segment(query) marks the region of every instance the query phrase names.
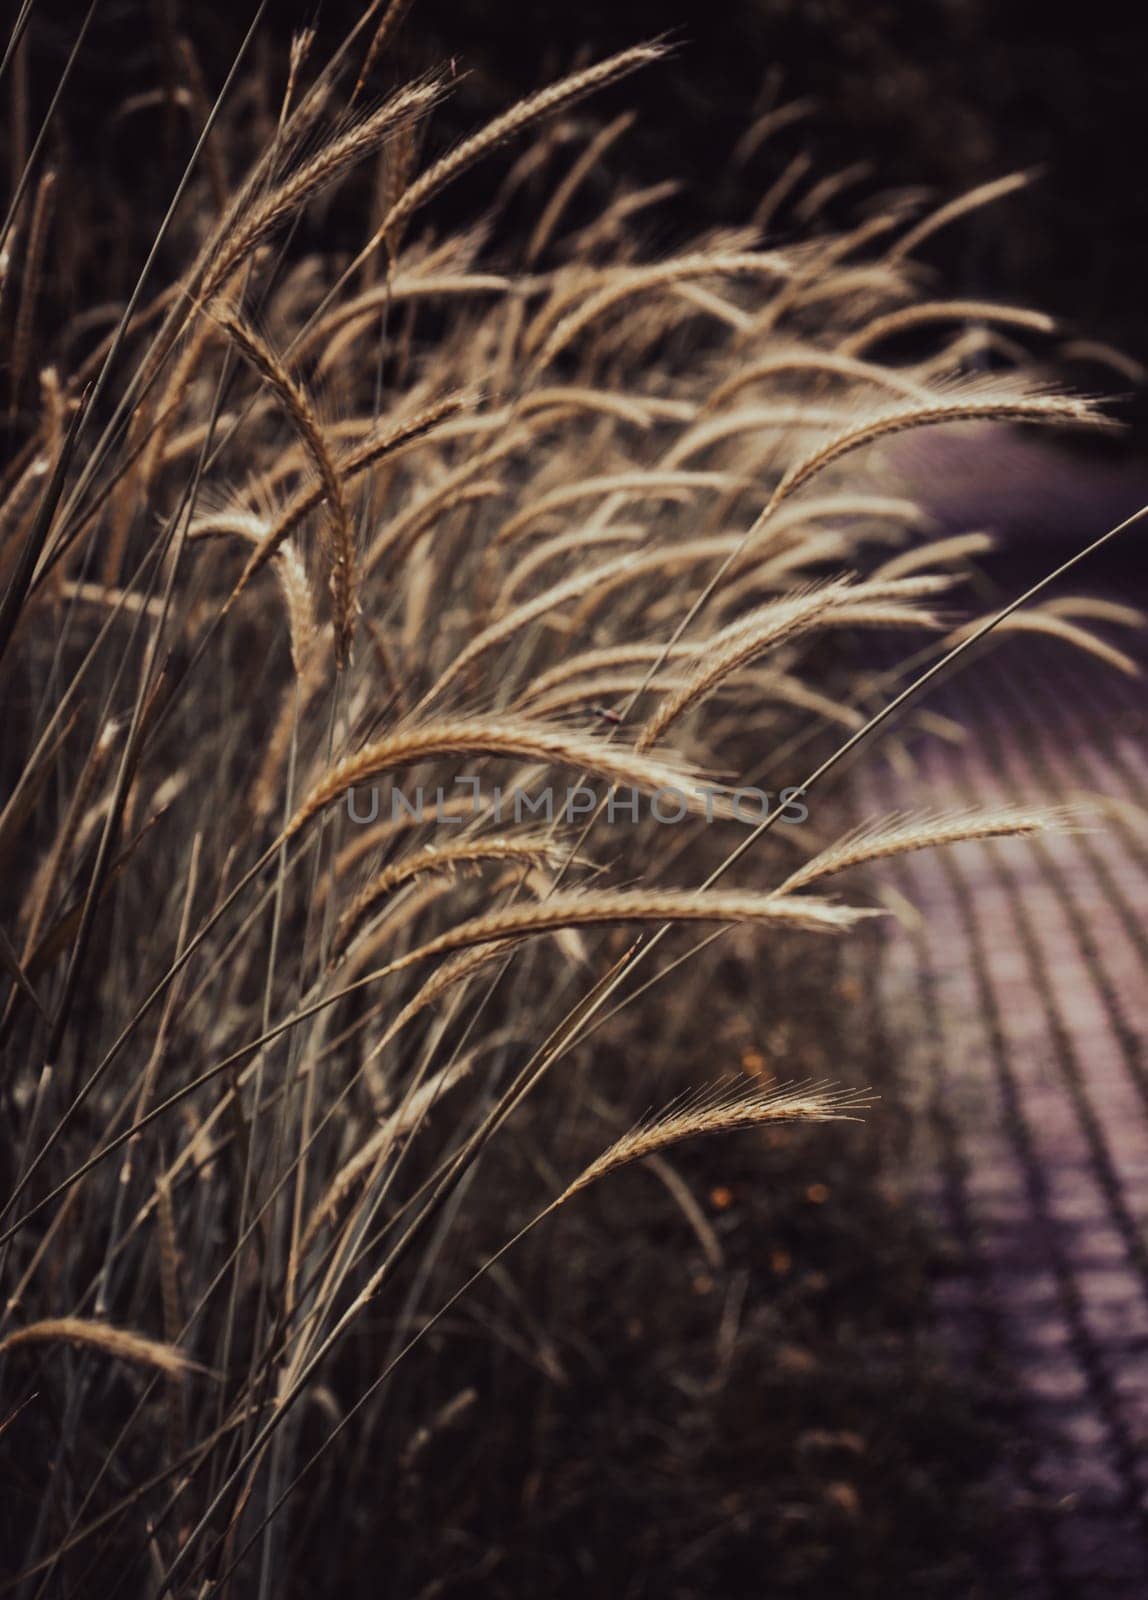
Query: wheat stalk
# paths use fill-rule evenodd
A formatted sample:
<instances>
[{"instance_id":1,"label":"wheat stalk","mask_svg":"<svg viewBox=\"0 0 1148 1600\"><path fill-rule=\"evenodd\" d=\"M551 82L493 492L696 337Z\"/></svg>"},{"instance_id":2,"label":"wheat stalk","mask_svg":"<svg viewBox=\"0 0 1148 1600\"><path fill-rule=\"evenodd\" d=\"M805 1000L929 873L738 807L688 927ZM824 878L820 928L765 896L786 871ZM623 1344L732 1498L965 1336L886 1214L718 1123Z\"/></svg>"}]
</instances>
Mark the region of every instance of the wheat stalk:
<instances>
[{"instance_id":1,"label":"wheat stalk","mask_svg":"<svg viewBox=\"0 0 1148 1600\"><path fill-rule=\"evenodd\" d=\"M817 1121L837 1120L865 1107L870 1102L867 1093L813 1084L799 1087L784 1086L764 1091L740 1088L718 1088L643 1122L606 1149L567 1186L555 1204L561 1204L608 1174L694 1136L729 1132L794 1120Z\"/></svg>"},{"instance_id":2,"label":"wheat stalk","mask_svg":"<svg viewBox=\"0 0 1148 1600\"><path fill-rule=\"evenodd\" d=\"M151 1339L132 1331L95 1321L67 1316L40 1320L15 1331L0 1340L0 1353L40 1343L64 1343L100 1350L120 1361L153 1368L171 1377L184 1377L191 1370L201 1370L182 1351L169 1344Z\"/></svg>"},{"instance_id":3,"label":"wheat stalk","mask_svg":"<svg viewBox=\"0 0 1148 1600\"><path fill-rule=\"evenodd\" d=\"M1050 831L1062 831L1074 821L1074 814L1066 809L998 808L914 818L895 818L868 825L842 838L791 874L777 891L785 895L852 867L924 849L993 838L1012 837L1024 838Z\"/></svg>"}]
</instances>

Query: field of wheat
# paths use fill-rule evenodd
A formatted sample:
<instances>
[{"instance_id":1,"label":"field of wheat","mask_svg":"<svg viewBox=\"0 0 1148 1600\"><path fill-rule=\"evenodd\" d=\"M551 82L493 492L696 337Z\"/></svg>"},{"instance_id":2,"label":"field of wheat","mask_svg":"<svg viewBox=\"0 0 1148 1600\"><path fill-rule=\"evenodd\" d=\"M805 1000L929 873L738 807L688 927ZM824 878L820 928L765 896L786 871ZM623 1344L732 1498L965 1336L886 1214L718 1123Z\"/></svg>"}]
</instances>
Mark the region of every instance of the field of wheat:
<instances>
[{"instance_id":1,"label":"field of wheat","mask_svg":"<svg viewBox=\"0 0 1148 1600\"><path fill-rule=\"evenodd\" d=\"M810 203L803 237L773 229L788 171L764 192L754 221L659 248L652 221L673 190L628 185L621 155L633 113L599 119L594 94L660 68L656 41L569 72L443 151L426 151L452 72L394 84L389 52L408 8L391 0L323 60L311 35L240 55L227 82L208 86L190 38L148 94L180 122L188 162L177 189L147 215L148 255L119 249L83 155L31 118L17 140L0 257L6 422L0 513L2 1094L0 1406L4 1591L36 1596L592 1593L608 1525L587 1521L562 1588L547 1565L509 1562L491 1479L512 1473L521 1517L546 1526L549 1500L585 1504L590 1455L531 1481L532 1440L550 1402L515 1399L568 1384L566 1349L615 1370L627 1357L599 1343L604 1263L638 1259L615 1277L619 1328L673 1299L675 1239L716 1272L723 1245L675 1163L688 1140L731 1136L742 1160L796 1137L806 1180L879 1119L853 1003L825 951L897 907L882 864L907 852L1085 825L1059 803L933 811L858 815L844 777L876 738L930 715L924 690L1003 634L1036 631L1125 668L1111 625L1136 619L1043 587L980 615L965 578L991 541L978 529L938 536L888 450L909 429L1104 428L1101 403L1060 387L1040 311L952 298L916 262L921 245L1023 182L1009 177L931 208L894 197L839 231ZM473 174L492 169L494 195L461 226L440 221L440 197L463 213ZM26 5L3 59L5 97L20 83ZM747 150L787 122L784 103L745 131ZM743 1025L768 991L773 1044Z\"/></svg>"}]
</instances>

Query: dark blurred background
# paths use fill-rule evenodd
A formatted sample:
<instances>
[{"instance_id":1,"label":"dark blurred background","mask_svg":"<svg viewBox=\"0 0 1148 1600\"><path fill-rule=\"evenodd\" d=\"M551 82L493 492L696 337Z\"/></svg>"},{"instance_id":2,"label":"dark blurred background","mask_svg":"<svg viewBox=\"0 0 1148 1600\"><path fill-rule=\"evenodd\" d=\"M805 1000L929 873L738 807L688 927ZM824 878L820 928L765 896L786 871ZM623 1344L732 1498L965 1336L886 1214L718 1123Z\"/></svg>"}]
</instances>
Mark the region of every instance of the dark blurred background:
<instances>
[{"instance_id":1,"label":"dark blurred background","mask_svg":"<svg viewBox=\"0 0 1148 1600\"><path fill-rule=\"evenodd\" d=\"M983 181L1021 170L1033 173L1030 185L940 231L921 252L941 295L993 298L1051 312L1061 321L1058 339L1027 341L1065 383L1112 399L1111 412L1129 426L1114 435L1065 436L992 462L956 461L942 520L995 527L1011 547L1039 561L1041 544L1081 543L1148 500L1148 384L1136 381L1135 362L1148 367L1148 186L1144 174L1148 13L1141 8L1053 7L1024 0L701 0L586 0L568 8L533 0L413 0L395 41L373 71L368 90L376 99L415 73L447 70L450 89L434 116L425 155L433 155L519 98L571 69L634 43L660 37L672 43L671 55L591 102L586 115L599 119L635 107L639 119L610 155L610 171L635 186L675 178L679 193L637 221L650 251L671 250L704 228L746 221L791 162L807 154L808 164L770 225L773 243L808 233L804 204L823 178L848 177L812 225L847 226L883 195L907 192L936 205ZM207 97L219 91L254 13L253 0L96 0L90 31L56 116L48 155L62 170L60 206L99 247L88 255L116 283L134 278L190 149L191 131L155 91L173 78L178 38L191 37ZM250 60L264 83L282 84L292 34L310 25L319 33L311 67L327 59L365 8L348 0L269 0ZM82 21L81 6L36 0L26 69L29 128L37 127ZM435 201L428 219L447 227L481 218L517 150L484 163ZM351 190L318 218L324 247L359 244L364 192ZM731 159L739 141L762 110L798 100L807 111L741 162ZM68 311L113 295L63 258L56 263L59 325ZM500 217L506 243L530 226L558 163ZM1139 541L1129 537L1089 565L1090 581L1143 568ZM1073 340L1105 343L1133 359L1127 371L1070 353ZM600 200L591 181L572 209ZM986 485L987 507L969 493ZM78 172L85 192L68 192Z\"/></svg>"},{"instance_id":2,"label":"dark blurred background","mask_svg":"<svg viewBox=\"0 0 1148 1600\"><path fill-rule=\"evenodd\" d=\"M617 103L639 105L642 119L625 146L636 175L685 180L673 221L681 228L746 216L789 156L807 148L814 158L808 182L867 158L873 173L848 191L852 198L881 189L927 186L943 197L1020 167L1042 170L1032 188L938 238L934 252L952 290L982 290L1035 304L1148 362L1148 186L1144 173L1148 15L1141 7L1058 7L1016 0L708 0L586 0L568 7L532 0L415 0L395 52L379 73L378 89L406 69L454 63L464 76L436 123L444 139L579 61L663 34L677 44L671 60L622 86ZM238 0L101 0L63 112L72 138L91 138L119 100L154 76L163 38L184 30L194 38L210 91L219 85L254 9ZM33 14L36 100L48 93L85 8L41 0ZM363 7L343 0L270 0L268 18L286 45L293 30L314 22L324 44L335 45ZM742 171L728 157L757 107L798 96L816 99L815 112L780 135ZM136 165L156 160L154 147L134 139L108 158Z\"/></svg>"}]
</instances>

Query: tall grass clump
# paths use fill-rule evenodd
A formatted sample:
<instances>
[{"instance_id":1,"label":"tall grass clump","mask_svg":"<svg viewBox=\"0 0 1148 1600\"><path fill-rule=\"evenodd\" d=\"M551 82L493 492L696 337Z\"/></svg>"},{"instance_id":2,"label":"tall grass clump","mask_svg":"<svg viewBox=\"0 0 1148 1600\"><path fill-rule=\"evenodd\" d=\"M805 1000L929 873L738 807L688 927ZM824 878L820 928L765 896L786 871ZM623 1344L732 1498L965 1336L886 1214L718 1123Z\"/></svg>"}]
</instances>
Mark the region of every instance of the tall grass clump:
<instances>
[{"instance_id":1,"label":"tall grass clump","mask_svg":"<svg viewBox=\"0 0 1148 1600\"><path fill-rule=\"evenodd\" d=\"M560 1382L563 1341L577 1342L578 1267L557 1250L554 1214L643 1160L693 1216L665 1153L691 1137L858 1115L866 1096L813 1079L783 1053L746 1071L734 1046L740 975L802 962L875 911L856 873L843 900L828 879L907 850L1061 825L1041 811L875 819L857 831L825 780L893 710L913 712L910 677L875 696L853 641L891 634L923 678L1001 622L1115 653L1082 624L1031 608L968 624L960 589L984 536L932 541L926 515L881 471L885 444L910 429L965 425L1098 426L1096 407L1051 385L1019 346L1049 329L1029 311L933 299L912 255L930 222L896 206L841 234L810 216L807 238L775 240L755 225L648 249L650 195L612 178L629 117L598 127L588 97L658 63L661 45L641 45L560 79L436 156L431 141L444 78L384 89L395 3L321 65L311 37L243 59L214 102L185 40L155 93L191 119L196 151L148 258L125 277L87 228L81 155L30 137L5 226L2 293L10 403L0 509L4 1112L0 1451L6 1455L5 1570L25 1595L376 1593L377 1560L435 1559L481 1593L485 1574L427 1520L425 1451L443 1432L468 1438L438 1487L463 1507L481 1500L482 1446L508 1429L498 1374L521 1362ZM968 319L1009 334L990 371L969 361ZM492 172L481 210L445 230L435 207L449 189L456 212ZM534 208L525 239L499 220L525 194ZM451 1385L453 1361L485 1380Z\"/></svg>"}]
</instances>

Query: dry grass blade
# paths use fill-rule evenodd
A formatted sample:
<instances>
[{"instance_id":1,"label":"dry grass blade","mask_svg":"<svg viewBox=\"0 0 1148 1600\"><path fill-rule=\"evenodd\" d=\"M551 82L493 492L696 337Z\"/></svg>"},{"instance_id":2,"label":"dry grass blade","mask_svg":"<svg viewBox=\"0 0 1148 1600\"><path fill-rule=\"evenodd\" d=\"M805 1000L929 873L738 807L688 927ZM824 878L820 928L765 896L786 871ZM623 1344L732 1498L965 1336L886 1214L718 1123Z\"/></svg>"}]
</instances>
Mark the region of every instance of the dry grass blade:
<instances>
[{"instance_id":1,"label":"dry grass blade","mask_svg":"<svg viewBox=\"0 0 1148 1600\"><path fill-rule=\"evenodd\" d=\"M767 650L809 629L829 614L850 586L842 583L787 597L767 605L740 621L723 640L705 653L696 670L681 689L664 700L642 731L637 748L644 749L657 742L677 720L728 677Z\"/></svg>"},{"instance_id":2,"label":"dry grass blade","mask_svg":"<svg viewBox=\"0 0 1148 1600\"><path fill-rule=\"evenodd\" d=\"M660 469L581 477L571 483L559 485L519 511L501 526L492 542L495 548L518 539L536 522L554 512L588 499L615 495L623 502L646 499L684 502L690 499L692 491L727 492L749 482L729 473L679 470L669 471Z\"/></svg>"},{"instance_id":3,"label":"dry grass blade","mask_svg":"<svg viewBox=\"0 0 1148 1600\"><path fill-rule=\"evenodd\" d=\"M605 562L596 567L577 572L524 603L494 622L475 637L456 655L446 670L442 672L422 701L424 706L441 696L447 687L468 671L484 654L502 644L533 622L572 600L580 598L625 574L633 563L633 557L627 554Z\"/></svg>"},{"instance_id":4,"label":"dry grass blade","mask_svg":"<svg viewBox=\"0 0 1148 1600\"><path fill-rule=\"evenodd\" d=\"M402 1136L415 1130L430 1111L470 1071L466 1062L456 1062L437 1073L418 1088L407 1094L395 1112L388 1116L335 1175L309 1220L300 1242L298 1255L305 1257L319 1230L335 1216L348 1195L370 1172Z\"/></svg>"},{"instance_id":5,"label":"dry grass blade","mask_svg":"<svg viewBox=\"0 0 1148 1600\"><path fill-rule=\"evenodd\" d=\"M874 570L874 579L894 579L907 576L925 567L952 567L974 556L989 553L996 543L991 535L981 532L972 532L934 541L894 556Z\"/></svg>"},{"instance_id":6,"label":"dry grass blade","mask_svg":"<svg viewBox=\"0 0 1148 1600\"><path fill-rule=\"evenodd\" d=\"M1046 615L1061 616L1073 619L1085 618L1091 620L1112 622L1117 625L1137 629L1148 627L1148 614L1133 606L1094 596L1070 596L1045 601L1040 608Z\"/></svg>"},{"instance_id":7,"label":"dry grass blade","mask_svg":"<svg viewBox=\"0 0 1148 1600\"><path fill-rule=\"evenodd\" d=\"M352 101L358 98L371 74L374 65L384 53L388 45L400 28L413 0L389 0L370 42L352 93Z\"/></svg>"},{"instance_id":8,"label":"dry grass blade","mask_svg":"<svg viewBox=\"0 0 1148 1600\"><path fill-rule=\"evenodd\" d=\"M789 352L764 357L735 372L715 387L706 400L706 412L718 409L747 387L770 380L805 374L830 374L920 400L928 393L927 388L910 375L841 353L798 346Z\"/></svg>"},{"instance_id":9,"label":"dry grass blade","mask_svg":"<svg viewBox=\"0 0 1148 1600\"><path fill-rule=\"evenodd\" d=\"M10 415L14 417L23 385L31 340L36 297L39 288L52 208L57 182L57 173L50 168L40 179L34 204L22 276L20 299L12 338L10 362Z\"/></svg>"},{"instance_id":10,"label":"dry grass blade","mask_svg":"<svg viewBox=\"0 0 1148 1600\"><path fill-rule=\"evenodd\" d=\"M955 321L984 323L1048 334L1055 332L1056 324L1050 316L1024 308L998 305L992 302L967 300L951 300L911 305L877 318L841 343L840 351L847 356L857 357L883 340L904 332L939 321Z\"/></svg>"}]
</instances>

